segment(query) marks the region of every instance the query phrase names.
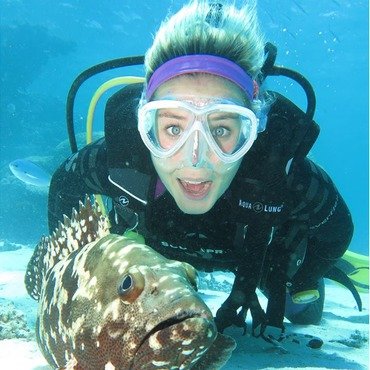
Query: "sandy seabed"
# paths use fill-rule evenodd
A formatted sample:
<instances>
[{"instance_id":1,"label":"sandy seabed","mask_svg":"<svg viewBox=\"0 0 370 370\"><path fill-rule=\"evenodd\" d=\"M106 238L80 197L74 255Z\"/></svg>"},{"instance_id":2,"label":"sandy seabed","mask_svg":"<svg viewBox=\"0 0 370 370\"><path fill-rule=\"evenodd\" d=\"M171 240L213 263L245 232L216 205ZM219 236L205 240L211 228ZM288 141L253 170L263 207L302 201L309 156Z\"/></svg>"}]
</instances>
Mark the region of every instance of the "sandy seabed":
<instances>
[{"instance_id":1,"label":"sandy seabed","mask_svg":"<svg viewBox=\"0 0 370 370\"><path fill-rule=\"evenodd\" d=\"M238 344L230 360L223 369L227 370L248 369L295 369L299 368L314 369L369 369L369 348L368 344L369 330L369 298L367 293L361 293L363 304L362 312L358 311L354 299L349 291L331 282L326 283L326 298L322 323L318 326L299 326L286 323L286 329L287 337L282 343L284 350L272 346L261 339L254 338L249 335L242 336L241 328L229 328L224 333L234 337ZM32 253L32 248L22 247L21 249L0 253L0 304L10 301L14 303L15 307L24 313L29 326L33 326L36 314L37 303L27 296L23 281L26 266ZM0 341L0 368L12 370L50 370L34 340L18 339L5 339ZM201 290L202 297L214 313L225 299L227 293L209 289ZM324 342L320 349L314 349L308 346L310 339L319 338ZM217 272L215 276L216 281L227 280L231 277ZM263 296L261 304L265 304Z\"/></svg>"}]
</instances>

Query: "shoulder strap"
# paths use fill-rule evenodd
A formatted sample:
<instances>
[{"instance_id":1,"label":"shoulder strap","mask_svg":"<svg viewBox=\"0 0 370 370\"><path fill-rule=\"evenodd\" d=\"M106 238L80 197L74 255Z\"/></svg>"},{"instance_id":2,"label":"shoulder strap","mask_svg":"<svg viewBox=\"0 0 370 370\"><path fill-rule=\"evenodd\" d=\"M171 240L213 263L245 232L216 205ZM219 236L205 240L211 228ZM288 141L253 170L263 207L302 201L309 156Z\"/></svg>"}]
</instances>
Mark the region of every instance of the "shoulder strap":
<instances>
[{"instance_id":1,"label":"shoulder strap","mask_svg":"<svg viewBox=\"0 0 370 370\"><path fill-rule=\"evenodd\" d=\"M320 130L316 122L308 117L304 112L288 99L282 95L276 92L269 92L275 96L275 101L270 110L268 117L268 121L265 135L270 137L267 144L270 147L277 145L285 152L283 156L288 159L297 158L303 158L308 154L317 138Z\"/></svg>"},{"instance_id":2,"label":"shoulder strap","mask_svg":"<svg viewBox=\"0 0 370 370\"><path fill-rule=\"evenodd\" d=\"M319 127L313 119L316 106L316 99L314 89L308 80L301 74L293 70L275 64L277 53L277 47L268 41L265 46L265 61L258 81L261 85L268 76L282 76L290 78L300 85L306 94L307 102L307 107L305 113L289 100L276 92L272 94L276 97L276 101L269 115L270 122L275 122L272 119L277 112L280 117L286 118L290 124L288 125L290 131L294 131L291 143L291 154L290 159L295 159L304 158L308 153L312 147L319 133ZM273 125L270 124L270 129L274 129Z\"/></svg>"},{"instance_id":3,"label":"shoulder strap","mask_svg":"<svg viewBox=\"0 0 370 370\"><path fill-rule=\"evenodd\" d=\"M143 88L143 84L139 83L126 86L117 92L108 100L105 111L105 135L107 150L107 157L109 176L109 181L118 188L123 191L131 205L136 205L135 209L139 209L146 205L149 196L149 192L155 171L148 151L141 139L137 127L137 109Z\"/></svg>"},{"instance_id":4,"label":"shoulder strap","mask_svg":"<svg viewBox=\"0 0 370 370\"><path fill-rule=\"evenodd\" d=\"M105 110L105 136L107 148L108 168L134 168L139 171L145 173L150 172L148 165L150 156L140 137L137 127L137 109L143 88L143 84L139 83L125 86L108 99Z\"/></svg>"}]
</instances>

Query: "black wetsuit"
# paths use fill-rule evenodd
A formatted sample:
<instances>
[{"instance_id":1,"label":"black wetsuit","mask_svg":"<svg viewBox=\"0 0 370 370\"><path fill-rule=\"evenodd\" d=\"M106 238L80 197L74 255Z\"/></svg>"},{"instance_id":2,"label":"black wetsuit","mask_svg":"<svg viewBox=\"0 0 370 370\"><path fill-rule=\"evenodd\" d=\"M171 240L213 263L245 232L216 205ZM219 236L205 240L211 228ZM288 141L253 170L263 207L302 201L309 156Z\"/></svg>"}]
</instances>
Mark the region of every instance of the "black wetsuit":
<instances>
[{"instance_id":1,"label":"black wetsuit","mask_svg":"<svg viewBox=\"0 0 370 370\"><path fill-rule=\"evenodd\" d=\"M113 199L114 207L110 213L113 232L121 233L133 227L146 238L146 243L167 257L189 262L198 268L208 271L220 269L237 270L234 289L243 289L248 297L258 286L266 292L272 302L268 310L278 325L282 317L275 314L277 310L283 311L281 299L273 299L285 295L286 285L294 292L313 288L347 249L352 236L353 228L350 213L337 189L325 171L315 163L299 153L299 145L306 132L305 116L294 104L279 95L269 112L266 130L260 134L249 152L245 155L239 170L227 191L223 194L210 211L201 215L185 215L177 206L169 192L164 189L152 164L148 151L142 142L136 128L136 108L141 86L131 86L115 94L108 102L105 115L106 137L86 146L66 160L53 175L49 196L49 227L52 232L63 214L69 214L87 194L103 194ZM295 321L300 322L317 322L321 316L322 302L317 316Z\"/></svg>"}]
</instances>

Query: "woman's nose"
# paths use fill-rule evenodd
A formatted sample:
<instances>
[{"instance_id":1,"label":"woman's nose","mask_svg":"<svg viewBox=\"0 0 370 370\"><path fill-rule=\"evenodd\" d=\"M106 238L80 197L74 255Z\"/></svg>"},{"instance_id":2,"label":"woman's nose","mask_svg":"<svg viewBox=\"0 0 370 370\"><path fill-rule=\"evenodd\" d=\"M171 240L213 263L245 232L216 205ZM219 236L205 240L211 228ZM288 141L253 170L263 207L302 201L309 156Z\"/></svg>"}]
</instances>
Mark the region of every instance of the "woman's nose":
<instances>
[{"instance_id":1,"label":"woman's nose","mask_svg":"<svg viewBox=\"0 0 370 370\"><path fill-rule=\"evenodd\" d=\"M198 165L200 158L199 159L200 154L199 149L199 131L195 131L194 134L194 138L192 151L191 156L191 162L193 166L194 167L196 167Z\"/></svg>"}]
</instances>

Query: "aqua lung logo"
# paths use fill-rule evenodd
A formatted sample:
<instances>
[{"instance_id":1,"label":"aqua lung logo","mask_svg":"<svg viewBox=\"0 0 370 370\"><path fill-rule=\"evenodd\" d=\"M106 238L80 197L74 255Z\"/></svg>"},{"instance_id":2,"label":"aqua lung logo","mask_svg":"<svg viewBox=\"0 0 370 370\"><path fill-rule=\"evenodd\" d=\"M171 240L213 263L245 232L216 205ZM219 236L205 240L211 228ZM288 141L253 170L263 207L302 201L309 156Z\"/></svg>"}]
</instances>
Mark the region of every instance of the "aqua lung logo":
<instances>
[{"instance_id":1,"label":"aqua lung logo","mask_svg":"<svg viewBox=\"0 0 370 370\"><path fill-rule=\"evenodd\" d=\"M243 208L252 210L257 213L262 213L260 212L269 213L279 213L283 210L283 205L267 205L260 202L255 202L253 203L246 201L240 199L238 205Z\"/></svg>"},{"instance_id":2,"label":"aqua lung logo","mask_svg":"<svg viewBox=\"0 0 370 370\"><path fill-rule=\"evenodd\" d=\"M263 204L259 202L255 202L252 206L251 204L252 209L257 213L260 213L263 209ZM247 205L247 208L249 208L250 203L248 202L242 202L245 203L249 203L245 205ZM240 201L241 203L241 200ZM240 203L239 204L240 206Z\"/></svg>"},{"instance_id":3,"label":"aqua lung logo","mask_svg":"<svg viewBox=\"0 0 370 370\"><path fill-rule=\"evenodd\" d=\"M126 207L129 203L129 199L126 197L122 195L121 195L118 200L120 205L124 207Z\"/></svg>"}]
</instances>

